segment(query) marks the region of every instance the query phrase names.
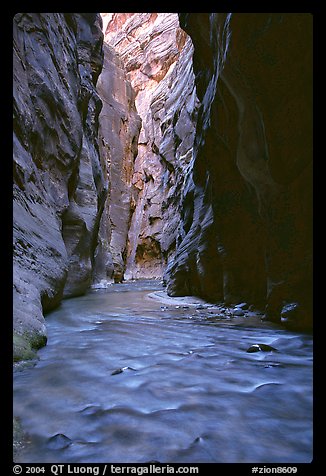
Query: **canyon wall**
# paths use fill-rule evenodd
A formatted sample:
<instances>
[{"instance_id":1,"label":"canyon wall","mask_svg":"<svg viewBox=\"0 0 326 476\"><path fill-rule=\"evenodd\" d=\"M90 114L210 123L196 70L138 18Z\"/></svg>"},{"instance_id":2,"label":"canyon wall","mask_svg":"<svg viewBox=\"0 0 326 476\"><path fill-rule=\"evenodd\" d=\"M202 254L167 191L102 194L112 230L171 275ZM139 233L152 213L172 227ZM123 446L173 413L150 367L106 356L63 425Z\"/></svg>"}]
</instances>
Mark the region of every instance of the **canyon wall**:
<instances>
[{"instance_id":1,"label":"canyon wall","mask_svg":"<svg viewBox=\"0 0 326 476\"><path fill-rule=\"evenodd\" d=\"M45 14L21 13L14 17L14 275L14 356L16 360L34 355L33 350L46 343L45 313L55 308L62 299L80 295L91 287L106 286L108 281L121 282L124 278L161 277L169 257L173 256L180 217L179 207L183 188L183 174L190 167L198 101L195 93L191 41L179 26L177 14L107 14L105 32L111 43L103 46L102 22L98 14Z\"/></svg>"},{"instance_id":2,"label":"canyon wall","mask_svg":"<svg viewBox=\"0 0 326 476\"><path fill-rule=\"evenodd\" d=\"M135 92L135 104L142 123L138 143L138 153L135 158L131 186L132 203L125 259L125 270L124 275L125 279L162 277L165 267L175 251L177 231L180 220L180 203L183 186L183 177L191 162L198 101L196 95L191 61L193 49L190 39L179 26L178 15L170 13L120 13L102 14L105 42L112 46L119 56L131 84ZM122 223L122 234L126 234Z\"/></svg>"},{"instance_id":3,"label":"canyon wall","mask_svg":"<svg viewBox=\"0 0 326 476\"><path fill-rule=\"evenodd\" d=\"M101 220L98 239L98 245L95 255L95 263L93 277L93 286L105 287L108 281L122 282L124 276L128 237L131 218L135 205L135 200L132 183L134 168L134 162L138 152L138 141L141 124L141 120L137 113L135 106L135 93L126 76L122 61L111 46L103 44L104 58L103 69L98 81L97 89L102 101L103 105L99 118L99 135L100 153L104 175L107 181L108 193Z\"/></svg>"},{"instance_id":4,"label":"canyon wall","mask_svg":"<svg viewBox=\"0 0 326 476\"><path fill-rule=\"evenodd\" d=\"M194 148L194 163L187 176L182 206L182 219L175 258L169 265L166 275L168 293L172 295L195 294L211 300L224 300L230 303L245 301L265 308L267 319L284 322L299 328L310 328L312 321L312 16L308 13L270 14L266 13L196 14L179 14L181 27L191 36L194 46L193 59L197 93L201 103L198 118Z\"/></svg>"},{"instance_id":5,"label":"canyon wall","mask_svg":"<svg viewBox=\"0 0 326 476\"><path fill-rule=\"evenodd\" d=\"M102 19L98 13L21 13L15 15L13 23L14 167L13 211L14 230L13 291L14 315L14 356L16 360L33 356L33 351L46 342L44 314L58 305L62 298L81 295L92 285L133 278L164 278L169 295L198 295L212 301L246 302L265 309L266 318L303 328L311 327L312 268L312 21L309 14L216 14L132 13L102 14L106 43L103 47Z\"/></svg>"},{"instance_id":6,"label":"canyon wall","mask_svg":"<svg viewBox=\"0 0 326 476\"><path fill-rule=\"evenodd\" d=\"M95 86L102 67L103 56L102 47L103 40L101 16L94 13L20 13L15 15L13 22L13 88L14 134L13 143L14 165L13 208L13 292L14 360L33 356L33 350L38 348L46 342L46 330L43 314L57 306L62 298L82 294L90 286L98 231L107 191L99 156L98 137L98 117L101 105Z\"/></svg>"}]
</instances>

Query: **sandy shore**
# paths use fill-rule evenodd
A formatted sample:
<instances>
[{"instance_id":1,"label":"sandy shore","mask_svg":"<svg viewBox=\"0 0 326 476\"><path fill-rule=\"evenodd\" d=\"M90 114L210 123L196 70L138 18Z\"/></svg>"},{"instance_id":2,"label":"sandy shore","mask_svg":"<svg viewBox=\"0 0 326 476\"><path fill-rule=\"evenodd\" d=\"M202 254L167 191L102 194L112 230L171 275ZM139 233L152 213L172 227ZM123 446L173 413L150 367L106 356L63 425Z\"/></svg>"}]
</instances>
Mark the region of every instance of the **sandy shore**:
<instances>
[{"instance_id":1,"label":"sandy shore","mask_svg":"<svg viewBox=\"0 0 326 476\"><path fill-rule=\"evenodd\" d=\"M220 309L225 307L223 305L219 306L215 304L210 303L200 298L193 296L172 297L167 295L167 291L164 290L160 291L156 291L148 294L148 298L157 300L163 303L173 305L177 305L181 306L186 305L190 307L195 307L202 306L205 308L213 308Z\"/></svg>"}]
</instances>

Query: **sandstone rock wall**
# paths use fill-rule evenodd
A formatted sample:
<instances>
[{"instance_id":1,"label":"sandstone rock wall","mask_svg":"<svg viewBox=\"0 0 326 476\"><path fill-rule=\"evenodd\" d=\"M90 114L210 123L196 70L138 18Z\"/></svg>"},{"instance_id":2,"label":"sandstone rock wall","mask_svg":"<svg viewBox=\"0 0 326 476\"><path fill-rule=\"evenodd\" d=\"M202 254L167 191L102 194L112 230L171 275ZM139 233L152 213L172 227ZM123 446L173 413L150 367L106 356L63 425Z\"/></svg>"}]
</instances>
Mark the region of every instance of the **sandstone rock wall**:
<instances>
[{"instance_id":1,"label":"sandstone rock wall","mask_svg":"<svg viewBox=\"0 0 326 476\"><path fill-rule=\"evenodd\" d=\"M180 220L179 207L183 184L183 175L191 161L194 132L198 102L195 91L191 59L192 55L192 44L188 36L180 29L177 14L163 13L142 13L138 14L117 13L113 14L102 14L104 27L105 41L117 51L136 94L135 101L137 111L143 121L138 143L138 154L135 159L132 180L133 213L131 217L126 258L125 278L161 277L168 261L174 253L178 226Z\"/></svg>"},{"instance_id":2,"label":"sandstone rock wall","mask_svg":"<svg viewBox=\"0 0 326 476\"><path fill-rule=\"evenodd\" d=\"M97 242L98 227L106 196L105 182L99 158L97 130L101 102L95 89L97 79L102 67L102 27L100 15L90 13L20 13L15 15L13 23L14 52L13 61L14 129L14 181L13 198L14 248L13 274L14 284L14 359L32 356L32 348L37 348L47 340L43 314L57 305L62 298L83 293L91 283L93 255Z\"/></svg>"},{"instance_id":3,"label":"sandstone rock wall","mask_svg":"<svg viewBox=\"0 0 326 476\"><path fill-rule=\"evenodd\" d=\"M194 149L194 164L187 177L182 210L182 222L175 259L167 271L168 291L171 295L196 294L214 300L225 300L229 302L245 301L266 307L266 318L279 321L281 316L293 318L297 327L311 326L312 273L312 18L310 14L287 13L283 14L247 13L223 14L217 13L203 14L180 14L180 24L191 37L194 45L194 65L197 93L201 103L198 119Z\"/></svg>"},{"instance_id":4,"label":"sandstone rock wall","mask_svg":"<svg viewBox=\"0 0 326 476\"><path fill-rule=\"evenodd\" d=\"M124 275L127 250L128 234L132 212L135 206L135 199L132 184L135 157L138 151L138 140L141 124L141 120L136 111L135 104L135 93L130 83L127 79L123 64L114 49L108 45L103 44L104 58L103 69L98 82L97 89L102 100L103 106L99 118L99 132L100 152L103 170L107 178L108 194L101 221L97 247L93 280L95 286L104 285L109 281L121 282Z\"/></svg>"},{"instance_id":5,"label":"sandstone rock wall","mask_svg":"<svg viewBox=\"0 0 326 476\"><path fill-rule=\"evenodd\" d=\"M311 325L312 274L312 21L309 14L180 14L181 30L177 13L103 14L106 45L104 70L99 80L103 59L101 20L97 13L21 13L14 16L14 186L13 197L14 241L14 355L16 359L33 356L33 350L46 342L46 332L43 314L57 306L62 298L80 295L95 281L164 276L170 295L196 294L210 300L245 301L266 308L266 316L274 321L287 316L297 319L297 327ZM98 124L102 103L95 88L97 82L104 105L100 117L100 142L98 138Z\"/></svg>"}]
</instances>

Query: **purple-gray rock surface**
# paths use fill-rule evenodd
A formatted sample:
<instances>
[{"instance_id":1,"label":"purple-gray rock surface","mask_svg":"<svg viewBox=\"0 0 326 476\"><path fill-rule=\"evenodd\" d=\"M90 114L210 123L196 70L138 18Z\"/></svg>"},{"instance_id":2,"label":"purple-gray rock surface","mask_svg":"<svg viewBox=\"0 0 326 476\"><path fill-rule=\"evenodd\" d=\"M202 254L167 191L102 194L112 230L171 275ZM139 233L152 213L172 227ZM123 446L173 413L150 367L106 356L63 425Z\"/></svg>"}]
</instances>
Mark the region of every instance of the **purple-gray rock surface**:
<instances>
[{"instance_id":1,"label":"purple-gray rock surface","mask_svg":"<svg viewBox=\"0 0 326 476\"><path fill-rule=\"evenodd\" d=\"M224 300L230 303L244 301L266 307L266 318L280 322L282 306L295 301L302 310L297 326L305 328L310 327L312 320L312 16L308 13L233 13L179 14L181 25L190 36L194 45L193 59L197 94L201 102L198 118L194 148L194 164L187 177L182 210L183 219L175 257L167 271L167 286L169 295L195 294L211 300Z\"/></svg>"},{"instance_id":2,"label":"purple-gray rock surface","mask_svg":"<svg viewBox=\"0 0 326 476\"><path fill-rule=\"evenodd\" d=\"M105 182L100 164L98 142L98 115L102 106L95 87L103 62L101 20L100 15L92 13L17 13L13 20L14 53L13 57L14 163L13 214L14 229L13 292L14 359L18 360L32 355L32 350L46 343L46 330L43 314L57 306L62 298L81 294L89 287L92 277L92 262L97 240L97 232L106 194Z\"/></svg>"}]
</instances>

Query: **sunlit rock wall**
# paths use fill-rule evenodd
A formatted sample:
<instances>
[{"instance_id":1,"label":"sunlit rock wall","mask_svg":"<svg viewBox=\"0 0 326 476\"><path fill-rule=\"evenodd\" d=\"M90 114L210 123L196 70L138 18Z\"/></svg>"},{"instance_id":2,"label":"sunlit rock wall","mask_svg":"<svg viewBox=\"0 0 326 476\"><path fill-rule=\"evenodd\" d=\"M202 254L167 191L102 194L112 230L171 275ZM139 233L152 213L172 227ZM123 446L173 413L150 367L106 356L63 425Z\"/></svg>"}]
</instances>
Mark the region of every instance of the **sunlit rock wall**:
<instances>
[{"instance_id":1,"label":"sunlit rock wall","mask_svg":"<svg viewBox=\"0 0 326 476\"><path fill-rule=\"evenodd\" d=\"M102 14L105 40L118 53L126 71L127 77L135 91L135 102L138 113L142 120L142 125L138 142L138 153L135 159L131 183L133 202L127 246L125 278L161 277L168 261L174 253L180 214L179 206L182 192L184 174L191 161L194 132L198 102L195 91L191 57L193 49L189 37L180 29L177 14L165 13L116 13L114 14Z\"/></svg>"},{"instance_id":2,"label":"sunlit rock wall","mask_svg":"<svg viewBox=\"0 0 326 476\"><path fill-rule=\"evenodd\" d=\"M136 94L127 78L123 65L113 48L104 43L104 58L103 69L98 81L97 89L102 100L103 105L99 118L99 134L100 152L103 170L107 180L108 194L101 221L97 246L93 282L94 286L104 286L109 281L120 282L124 276L127 251L128 235L132 213L135 206L132 184L135 158L138 150L138 140L141 124L141 120L136 111L134 99Z\"/></svg>"}]
</instances>

